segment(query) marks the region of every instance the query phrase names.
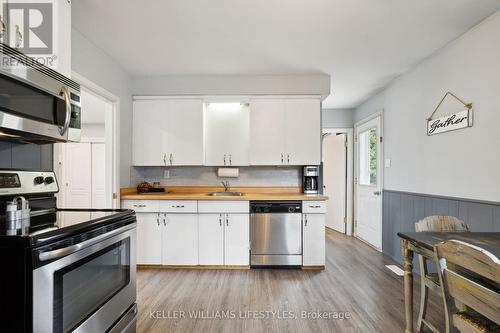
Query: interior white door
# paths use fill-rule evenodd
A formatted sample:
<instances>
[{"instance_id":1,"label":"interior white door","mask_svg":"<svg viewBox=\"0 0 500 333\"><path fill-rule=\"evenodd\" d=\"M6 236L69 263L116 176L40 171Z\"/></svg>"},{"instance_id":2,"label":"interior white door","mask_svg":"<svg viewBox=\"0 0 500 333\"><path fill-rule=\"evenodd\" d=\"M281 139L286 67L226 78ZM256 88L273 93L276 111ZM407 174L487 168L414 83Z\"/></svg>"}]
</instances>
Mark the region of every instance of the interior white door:
<instances>
[{"instance_id":1,"label":"interior white door","mask_svg":"<svg viewBox=\"0 0 500 333\"><path fill-rule=\"evenodd\" d=\"M286 164L293 165L319 165L321 156L321 120L320 118L321 108L319 99L290 99L286 101L285 114L286 160Z\"/></svg>"},{"instance_id":2,"label":"interior white door","mask_svg":"<svg viewBox=\"0 0 500 333\"><path fill-rule=\"evenodd\" d=\"M62 184L63 190L63 208L90 208L92 205L92 190L91 181L92 177L91 152L91 143L65 143L63 146L63 156L62 160L63 178Z\"/></svg>"},{"instance_id":3,"label":"interior white door","mask_svg":"<svg viewBox=\"0 0 500 333\"><path fill-rule=\"evenodd\" d=\"M199 214L198 218L199 222L199 265L224 265L224 227L223 214L219 213L220 214Z\"/></svg>"},{"instance_id":4,"label":"interior white door","mask_svg":"<svg viewBox=\"0 0 500 333\"><path fill-rule=\"evenodd\" d=\"M209 103L205 109L205 165L216 166L244 166L249 164L249 108L243 104L237 103Z\"/></svg>"},{"instance_id":5,"label":"interior white door","mask_svg":"<svg viewBox=\"0 0 500 333\"><path fill-rule=\"evenodd\" d=\"M166 214L164 228L162 232L162 261L163 265L198 265L198 214Z\"/></svg>"},{"instance_id":6,"label":"interior white door","mask_svg":"<svg viewBox=\"0 0 500 333\"><path fill-rule=\"evenodd\" d=\"M134 165L152 166L161 166L166 165L166 160L165 155L168 149L168 100L136 100L133 104L133 161Z\"/></svg>"},{"instance_id":7,"label":"interior white door","mask_svg":"<svg viewBox=\"0 0 500 333\"><path fill-rule=\"evenodd\" d=\"M136 213L137 223L137 264L144 264L159 265L161 264L162 246L162 233L163 225L159 213Z\"/></svg>"},{"instance_id":8,"label":"interior white door","mask_svg":"<svg viewBox=\"0 0 500 333\"><path fill-rule=\"evenodd\" d=\"M249 265L249 259L250 255L249 250L249 214L223 214L225 217L224 250L224 261L225 265Z\"/></svg>"},{"instance_id":9,"label":"interior white door","mask_svg":"<svg viewBox=\"0 0 500 333\"><path fill-rule=\"evenodd\" d=\"M347 163L346 133L338 134L331 133L324 137L322 146L323 152L323 168L324 192L331 200L326 201L327 206L326 215L326 226L339 232L346 233L346 226L345 222L346 214L346 197Z\"/></svg>"},{"instance_id":10,"label":"interior white door","mask_svg":"<svg viewBox=\"0 0 500 333\"><path fill-rule=\"evenodd\" d=\"M281 99L251 99L250 104L250 165L280 165L285 164L285 156L286 152L285 143L285 101Z\"/></svg>"},{"instance_id":11,"label":"interior white door","mask_svg":"<svg viewBox=\"0 0 500 333\"><path fill-rule=\"evenodd\" d=\"M381 160L382 156L381 151L381 117L379 116L356 127L356 180L355 184L356 188L356 200L355 235L365 241L377 248L381 250L382 244L382 218L381 197L382 179Z\"/></svg>"},{"instance_id":12,"label":"interior white door","mask_svg":"<svg viewBox=\"0 0 500 333\"><path fill-rule=\"evenodd\" d=\"M106 159L105 152L106 148L104 143L92 143L91 146L92 161L91 159L92 167L91 183L92 193L92 208L112 208L112 207L106 207Z\"/></svg>"},{"instance_id":13,"label":"interior white door","mask_svg":"<svg viewBox=\"0 0 500 333\"><path fill-rule=\"evenodd\" d=\"M187 99L169 100L168 121L168 146L167 150L169 154L172 154L171 165L203 165L203 105L201 99L196 100ZM168 164L170 164L170 155L168 156Z\"/></svg>"}]
</instances>

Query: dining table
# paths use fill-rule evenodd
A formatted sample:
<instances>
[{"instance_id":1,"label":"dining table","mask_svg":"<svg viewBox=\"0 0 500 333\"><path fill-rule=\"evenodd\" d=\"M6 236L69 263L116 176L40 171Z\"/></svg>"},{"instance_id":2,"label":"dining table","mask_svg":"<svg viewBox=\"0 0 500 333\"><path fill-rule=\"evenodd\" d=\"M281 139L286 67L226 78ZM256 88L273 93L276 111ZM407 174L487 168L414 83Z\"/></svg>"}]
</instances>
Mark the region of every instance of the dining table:
<instances>
[{"instance_id":1,"label":"dining table","mask_svg":"<svg viewBox=\"0 0 500 333\"><path fill-rule=\"evenodd\" d=\"M441 242L451 240L458 240L480 247L494 255L500 259L500 232L400 232L397 234L402 240L403 267L404 273L404 289L405 319L406 323L405 328L405 333L413 333L413 258L415 253L422 255L427 258L434 258L434 246Z\"/></svg>"}]
</instances>

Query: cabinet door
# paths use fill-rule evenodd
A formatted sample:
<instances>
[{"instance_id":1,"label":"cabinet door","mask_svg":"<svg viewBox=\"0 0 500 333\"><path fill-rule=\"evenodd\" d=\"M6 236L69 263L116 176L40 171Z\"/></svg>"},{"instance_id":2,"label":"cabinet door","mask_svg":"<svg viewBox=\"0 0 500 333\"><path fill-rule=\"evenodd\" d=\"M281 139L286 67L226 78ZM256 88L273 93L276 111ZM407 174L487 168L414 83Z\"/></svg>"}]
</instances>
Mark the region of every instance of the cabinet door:
<instances>
[{"instance_id":1,"label":"cabinet door","mask_svg":"<svg viewBox=\"0 0 500 333\"><path fill-rule=\"evenodd\" d=\"M205 108L205 165L214 166L243 166L248 165L249 139L249 108L239 103L210 103Z\"/></svg>"},{"instance_id":2,"label":"cabinet door","mask_svg":"<svg viewBox=\"0 0 500 333\"><path fill-rule=\"evenodd\" d=\"M225 216L224 250L224 261L225 265L249 265L249 214L224 214Z\"/></svg>"},{"instance_id":3,"label":"cabinet door","mask_svg":"<svg viewBox=\"0 0 500 333\"><path fill-rule=\"evenodd\" d=\"M285 101L281 99L258 99L250 101L250 151L249 155L251 165L280 165L284 164L284 157L281 156L286 153L285 146Z\"/></svg>"},{"instance_id":4,"label":"cabinet door","mask_svg":"<svg viewBox=\"0 0 500 333\"><path fill-rule=\"evenodd\" d=\"M325 266L325 214L303 214L303 266Z\"/></svg>"},{"instance_id":5,"label":"cabinet door","mask_svg":"<svg viewBox=\"0 0 500 333\"><path fill-rule=\"evenodd\" d=\"M168 101L164 100L136 100L133 106L133 164L141 166L161 166L165 165L165 154L167 153L168 135Z\"/></svg>"},{"instance_id":6,"label":"cabinet door","mask_svg":"<svg viewBox=\"0 0 500 333\"><path fill-rule=\"evenodd\" d=\"M223 214L199 214L199 265L224 265L224 233Z\"/></svg>"},{"instance_id":7,"label":"cabinet door","mask_svg":"<svg viewBox=\"0 0 500 333\"><path fill-rule=\"evenodd\" d=\"M320 103L319 99L290 99L286 101L285 113L286 133L286 142L287 164L294 165L319 165L321 156L321 142Z\"/></svg>"},{"instance_id":8,"label":"cabinet door","mask_svg":"<svg viewBox=\"0 0 500 333\"><path fill-rule=\"evenodd\" d=\"M197 214L166 214L166 225L163 230L162 235L162 261L163 265L198 265L198 218Z\"/></svg>"},{"instance_id":9,"label":"cabinet door","mask_svg":"<svg viewBox=\"0 0 500 333\"><path fill-rule=\"evenodd\" d=\"M162 251L162 233L163 225L159 213L136 213L137 223L137 264L156 264L160 265L162 263L161 259Z\"/></svg>"},{"instance_id":10,"label":"cabinet door","mask_svg":"<svg viewBox=\"0 0 500 333\"><path fill-rule=\"evenodd\" d=\"M170 165L170 154L172 154L171 165L203 165L203 106L201 100L179 99L169 101L168 122L168 147L165 152L168 152L167 161Z\"/></svg>"}]
</instances>

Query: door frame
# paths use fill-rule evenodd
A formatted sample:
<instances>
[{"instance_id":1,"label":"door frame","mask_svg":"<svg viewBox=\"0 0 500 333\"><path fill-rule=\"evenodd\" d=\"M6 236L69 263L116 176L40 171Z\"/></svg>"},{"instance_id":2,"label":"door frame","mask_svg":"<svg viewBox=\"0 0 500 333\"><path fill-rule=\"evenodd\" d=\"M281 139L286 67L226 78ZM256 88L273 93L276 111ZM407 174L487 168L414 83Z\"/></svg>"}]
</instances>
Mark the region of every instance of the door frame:
<instances>
[{"instance_id":1,"label":"door frame","mask_svg":"<svg viewBox=\"0 0 500 333\"><path fill-rule=\"evenodd\" d=\"M105 137L106 151L111 151L111 154L106 154L106 192L111 194L111 208L120 208L120 170L119 166L120 154L119 138L120 132L119 122L120 110L120 98L107 90L103 88L84 76L72 70L72 79L80 83L80 86L91 92L108 100L112 105L111 112L107 112L105 116L105 127L106 125ZM61 151L54 149L54 170L59 176L62 170L61 165ZM83 140L80 142L85 142L89 140Z\"/></svg>"},{"instance_id":2,"label":"door frame","mask_svg":"<svg viewBox=\"0 0 500 333\"><path fill-rule=\"evenodd\" d=\"M354 180L353 184L354 190L353 196L354 203L353 210L354 214L353 229L353 236L363 241L361 238L357 237L356 232L356 224L357 218L356 214L357 206L357 194L356 187L358 181L357 178L359 168L358 151L358 141L355 135L357 128L367 122L380 117L380 125L379 134L382 139L380 143L380 152L381 160L379 161L380 165L380 172L378 176L379 178L381 191L380 200L380 216L381 226L379 231L380 233L381 245L380 249L366 242L365 243L377 250L377 251L382 252L383 221L383 199L384 177L384 170L385 166L384 161L384 127L383 116L384 110L380 108L380 110L360 120L354 124L354 138L355 136L354 145Z\"/></svg>"},{"instance_id":3,"label":"door frame","mask_svg":"<svg viewBox=\"0 0 500 333\"><path fill-rule=\"evenodd\" d=\"M347 138L347 170L346 205L346 235L353 236L354 230L354 204L353 200L354 196L354 157L353 153L354 149L354 128L337 128L323 127L322 130L322 134L334 134L339 133L346 134ZM323 145L320 149L323 150Z\"/></svg>"}]
</instances>

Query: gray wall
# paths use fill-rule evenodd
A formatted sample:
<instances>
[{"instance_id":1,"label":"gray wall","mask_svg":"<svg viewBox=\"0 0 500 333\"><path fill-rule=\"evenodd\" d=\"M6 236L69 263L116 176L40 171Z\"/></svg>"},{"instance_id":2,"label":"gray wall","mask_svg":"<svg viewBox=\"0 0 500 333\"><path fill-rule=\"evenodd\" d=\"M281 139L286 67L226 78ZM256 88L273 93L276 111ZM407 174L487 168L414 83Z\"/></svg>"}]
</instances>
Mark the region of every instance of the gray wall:
<instances>
[{"instance_id":1,"label":"gray wall","mask_svg":"<svg viewBox=\"0 0 500 333\"><path fill-rule=\"evenodd\" d=\"M159 181L162 185L171 186L179 185L188 186L221 186L220 182L224 180L229 180L232 186L301 186L301 167L239 167L240 174L238 178L218 178L216 172L217 168L213 167L132 167L130 184L135 185L142 181L154 182ZM169 172L169 178L165 178L165 169Z\"/></svg>"},{"instance_id":2,"label":"gray wall","mask_svg":"<svg viewBox=\"0 0 500 333\"><path fill-rule=\"evenodd\" d=\"M322 109L322 128L353 128L353 123L354 109Z\"/></svg>"},{"instance_id":3,"label":"gray wall","mask_svg":"<svg viewBox=\"0 0 500 333\"><path fill-rule=\"evenodd\" d=\"M385 190L383 193L383 231L382 236L383 252L387 254L396 260L402 263L401 244L401 240L395 235L399 232L410 231L414 231L414 223L427 216L436 215L449 215L457 217L461 219L467 223L472 231L481 232L500 232L500 203L475 201L475 200L446 197L441 197L429 195Z\"/></svg>"},{"instance_id":4,"label":"gray wall","mask_svg":"<svg viewBox=\"0 0 500 333\"><path fill-rule=\"evenodd\" d=\"M500 132L497 127L500 122L500 96L498 89L500 82L500 12L497 12L395 81L384 90L368 100L355 110L354 121L358 121L373 113L383 109L384 135L384 158L392 159L392 167L384 169L383 224L383 251L397 260L401 259L400 241L396 235L398 231L414 231L414 223L425 216L439 214L456 216L466 221L473 231L500 231L500 179L497 175L500 158L498 151L500 144ZM446 91L451 91L468 102L472 102L474 109L474 127L427 137L425 120L432 112ZM436 117L463 110L463 106L452 99L447 99Z\"/></svg>"},{"instance_id":5,"label":"gray wall","mask_svg":"<svg viewBox=\"0 0 500 333\"><path fill-rule=\"evenodd\" d=\"M19 144L6 141L0 141L0 169L34 170L36 171L40 170L49 171L53 171L53 149L52 145Z\"/></svg>"},{"instance_id":6,"label":"gray wall","mask_svg":"<svg viewBox=\"0 0 500 333\"><path fill-rule=\"evenodd\" d=\"M120 174L120 186L128 186L130 181L130 174L132 138L132 105L131 80L127 72L117 64L117 62L90 41L79 32L73 28L72 31L72 71L81 75L120 98L120 109L117 116L119 141L117 142L119 154Z\"/></svg>"}]
</instances>

